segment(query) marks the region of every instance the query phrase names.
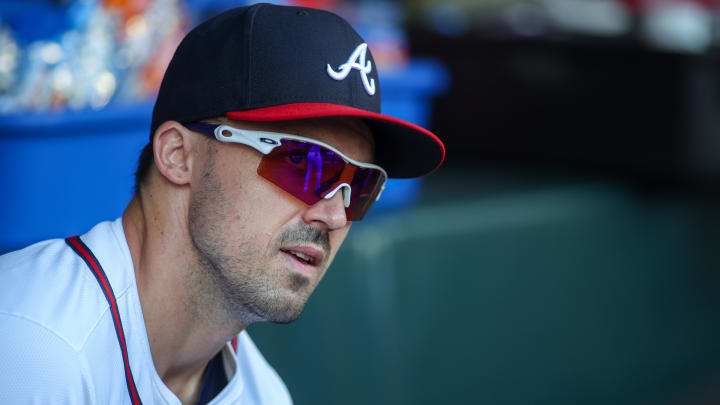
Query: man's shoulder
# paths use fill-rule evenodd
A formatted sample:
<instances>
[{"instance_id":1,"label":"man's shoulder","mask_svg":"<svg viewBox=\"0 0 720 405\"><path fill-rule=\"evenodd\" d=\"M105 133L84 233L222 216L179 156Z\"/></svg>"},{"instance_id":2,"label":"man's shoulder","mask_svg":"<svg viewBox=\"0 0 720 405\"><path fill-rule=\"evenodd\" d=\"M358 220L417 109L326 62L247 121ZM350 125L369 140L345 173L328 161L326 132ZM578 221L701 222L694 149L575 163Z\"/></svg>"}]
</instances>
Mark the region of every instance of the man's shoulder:
<instances>
[{"instance_id":1,"label":"man's shoulder","mask_svg":"<svg viewBox=\"0 0 720 405\"><path fill-rule=\"evenodd\" d=\"M279 404L291 404L292 400L286 386L275 370L266 360L245 330L238 335L238 347L236 352L238 361L239 371L245 382L245 393L258 403Z\"/></svg>"},{"instance_id":2,"label":"man's shoulder","mask_svg":"<svg viewBox=\"0 0 720 405\"><path fill-rule=\"evenodd\" d=\"M72 346L66 339L44 326L26 317L22 317L16 314L11 315L0 313L0 356L2 363L0 370L0 404L25 403L32 398L35 403L88 403L95 403L96 394L91 374L85 357Z\"/></svg>"},{"instance_id":3,"label":"man's shoulder","mask_svg":"<svg viewBox=\"0 0 720 405\"><path fill-rule=\"evenodd\" d=\"M107 310L105 299L94 278L81 258L61 239L54 239L34 244L21 250L0 256L0 318L4 324L10 318L15 319L15 328L23 328L23 333L37 333L41 330L54 334L76 350L80 349L99 319Z\"/></svg>"},{"instance_id":4,"label":"man's shoulder","mask_svg":"<svg viewBox=\"0 0 720 405\"><path fill-rule=\"evenodd\" d=\"M89 315L98 310L81 308L82 302L89 303L94 301L93 295L86 286L87 282L78 260L62 239L39 242L24 249L0 256L0 355L3 365L0 369L1 403L22 403L34 395L40 402L55 403L93 403L95 396L86 361L81 351L83 343L91 328Z\"/></svg>"}]
</instances>

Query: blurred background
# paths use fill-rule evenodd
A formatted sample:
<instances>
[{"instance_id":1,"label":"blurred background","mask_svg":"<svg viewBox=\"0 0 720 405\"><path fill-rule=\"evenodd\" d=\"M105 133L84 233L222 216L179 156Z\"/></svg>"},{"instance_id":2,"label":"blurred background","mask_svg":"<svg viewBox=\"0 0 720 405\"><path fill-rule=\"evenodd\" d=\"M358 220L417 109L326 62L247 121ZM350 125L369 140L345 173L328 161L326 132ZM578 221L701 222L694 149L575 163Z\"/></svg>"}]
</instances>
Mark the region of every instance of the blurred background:
<instances>
[{"instance_id":1,"label":"blurred background","mask_svg":"<svg viewBox=\"0 0 720 405\"><path fill-rule=\"evenodd\" d=\"M448 160L436 174L415 181L392 181L380 202L352 232L301 319L291 325L251 325L250 334L286 383L297 404L720 404L720 37L720 4L714 0L484 0L360 1L320 0L274 2L330 9L346 17L368 41L380 72L384 112L429 127L445 141ZM43 239L83 233L99 221L118 218L132 195L134 164L147 139L154 95L173 50L188 28L225 9L252 3L238 0L3 0L0 11L0 254Z\"/></svg>"}]
</instances>

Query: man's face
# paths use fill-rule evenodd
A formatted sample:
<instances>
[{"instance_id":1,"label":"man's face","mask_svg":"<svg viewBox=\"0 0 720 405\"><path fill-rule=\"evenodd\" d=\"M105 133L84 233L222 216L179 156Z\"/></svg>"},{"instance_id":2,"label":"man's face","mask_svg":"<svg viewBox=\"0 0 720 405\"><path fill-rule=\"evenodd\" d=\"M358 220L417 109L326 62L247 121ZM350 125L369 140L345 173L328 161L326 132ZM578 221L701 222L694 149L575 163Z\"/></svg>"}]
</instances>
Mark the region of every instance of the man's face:
<instances>
[{"instance_id":1,"label":"man's face","mask_svg":"<svg viewBox=\"0 0 720 405\"><path fill-rule=\"evenodd\" d=\"M191 187L189 214L189 233L198 257L200 278L207 288L201 288L205 295L215 293L232 317L247 322L262 320L278 322L291 322L299 317L309 297L323 276L346 236L351 224L346 218L341 192L310 207L258 175L256 170L263 154L247 146L213 141L207 144L207 151L200 151L199 169L194 171ZM331 145L353 159L363 162L371 162L373 157L372 139L366 126L358 121L333 119L271 123L223 122L235 127L291 134L312 138Z\"/></svg>"}]
</instances>

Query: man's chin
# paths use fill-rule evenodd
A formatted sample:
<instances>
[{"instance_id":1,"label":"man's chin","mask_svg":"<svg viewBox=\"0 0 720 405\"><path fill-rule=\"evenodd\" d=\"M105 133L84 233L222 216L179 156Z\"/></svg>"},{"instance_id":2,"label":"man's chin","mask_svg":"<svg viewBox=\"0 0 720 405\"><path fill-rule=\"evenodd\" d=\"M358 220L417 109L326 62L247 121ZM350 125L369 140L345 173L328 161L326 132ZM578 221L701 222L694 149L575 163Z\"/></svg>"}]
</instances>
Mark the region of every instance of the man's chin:
<instances>
[{"instance_id":1,"label":"man's chin","mask_svg":"<svg viewBox=\"0 0 720 405\"><path fill-rule=\"evenodd\" d=\"M302 314L304 310L304 305L300 310L293 312L286 312L282 314L275 314L275 316L267 318L269 322L277 324L289 324L299 319Z\"/></svg>"},{"instance_id":2,"label":"man's chin","mask_svg":"<svg viewBox=\"0 0 720 405\"><path fill-rule=\"evenodd\" d=\"M272 323L283 324L291 323L298 319L302 314L306 306L308 297L302 296L296 292L289 292L285 297L276 297L276 300L272 304L268 306L265 312L265 320Z\"/></svg>"}]
</instances>

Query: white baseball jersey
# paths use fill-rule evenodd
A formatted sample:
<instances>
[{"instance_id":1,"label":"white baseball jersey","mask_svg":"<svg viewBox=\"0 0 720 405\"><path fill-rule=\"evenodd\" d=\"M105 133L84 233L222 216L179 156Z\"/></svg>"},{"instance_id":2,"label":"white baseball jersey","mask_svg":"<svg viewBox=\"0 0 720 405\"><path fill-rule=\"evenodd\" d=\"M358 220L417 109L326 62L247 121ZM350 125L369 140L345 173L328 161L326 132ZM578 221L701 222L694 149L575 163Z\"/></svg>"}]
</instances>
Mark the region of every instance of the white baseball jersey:
<instances>
[{"instance_id":1,"label":"white baseball jersey","mask_svg":"<svg viewBox=\"0 0 720 405\"><path fill-rule=\"evenodd\" d=\"M0 404L181 404L178 399L163 382L154 367L139 298L132 261L120 218L113 222L102 222L82 237L44 241L0 257ZM222 349L222 363L228 383L209 404L290 404L291 400L285 385L258 350L244 330Z\"/></svg>"}]
</instances>

